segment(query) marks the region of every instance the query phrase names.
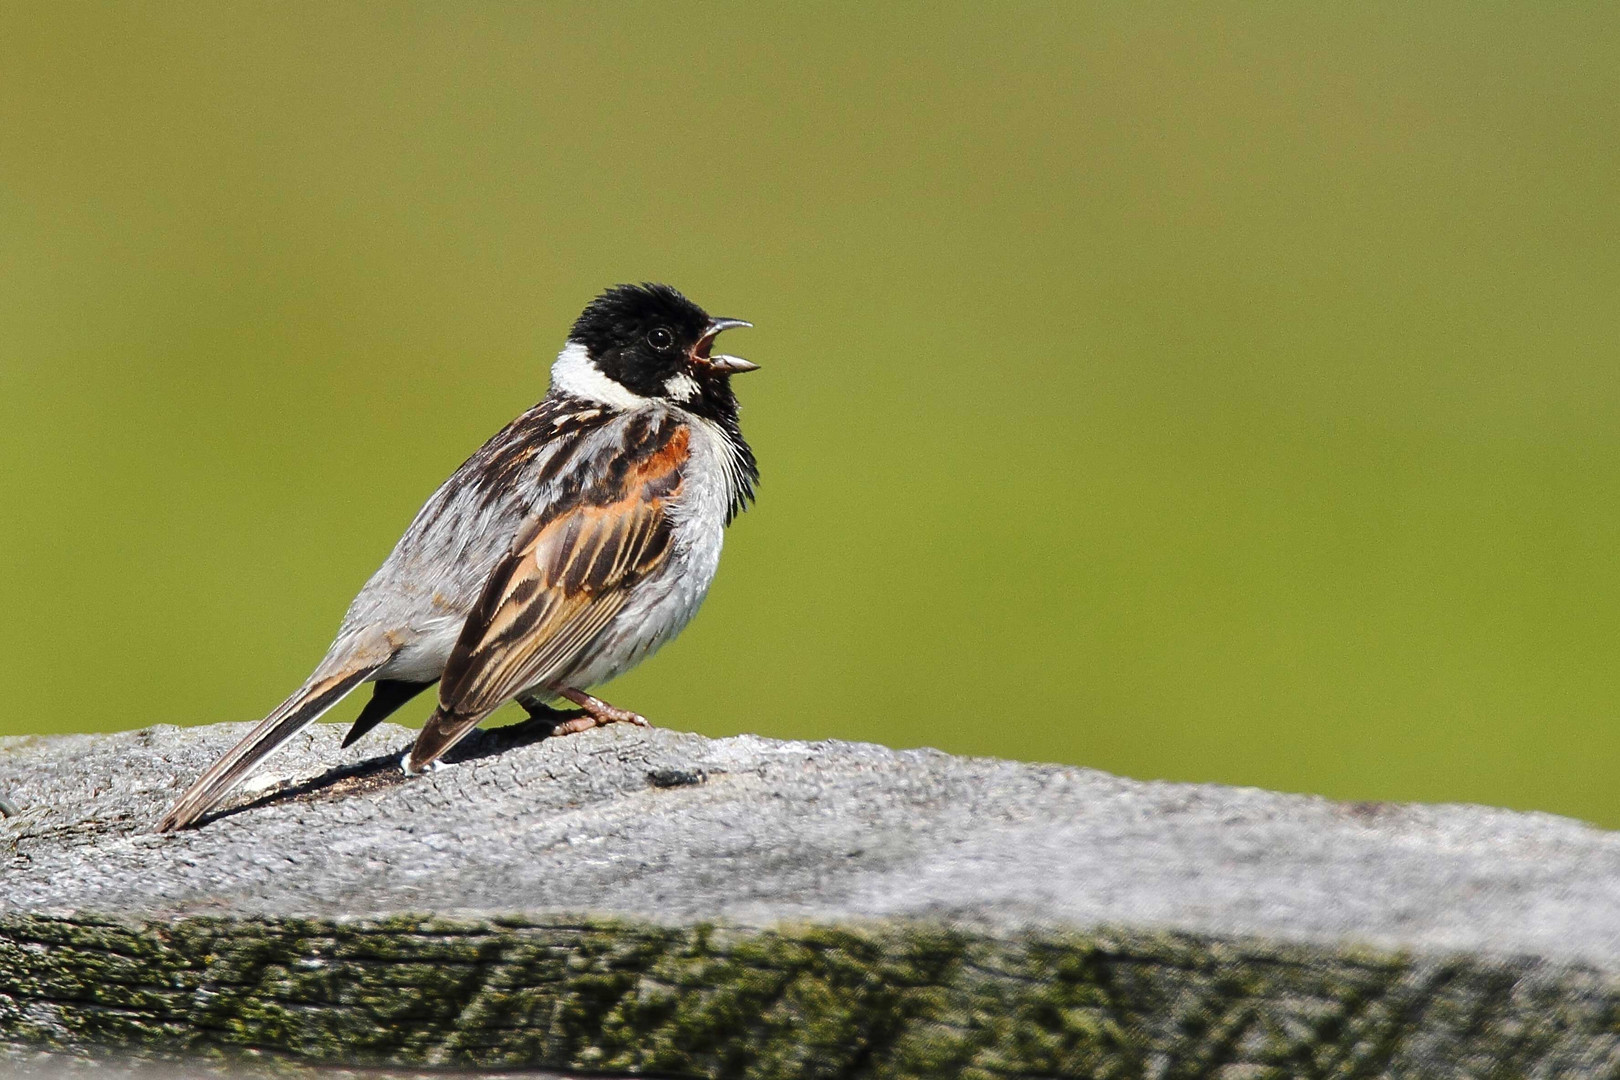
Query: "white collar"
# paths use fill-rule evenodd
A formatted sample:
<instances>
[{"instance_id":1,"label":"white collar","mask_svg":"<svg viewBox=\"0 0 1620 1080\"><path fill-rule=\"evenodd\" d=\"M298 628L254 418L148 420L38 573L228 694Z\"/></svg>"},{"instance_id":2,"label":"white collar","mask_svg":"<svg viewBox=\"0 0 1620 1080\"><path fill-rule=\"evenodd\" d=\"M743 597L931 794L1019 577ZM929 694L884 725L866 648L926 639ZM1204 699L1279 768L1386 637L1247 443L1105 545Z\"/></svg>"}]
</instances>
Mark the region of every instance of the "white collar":
<instances>
[{"instance_id":1,"label":"white collar","mask_svg":"<svg viewBox=\"0 0 1620 1080\"><path fill-rule=\"evenodd\" d=\"M569 341L558 355L552 366L550 376L552 390L619 409L632 409L648 404L650 399L634 393L600 371L591 361L586 346L579 342Z\"/></svg>"}]
</instances>

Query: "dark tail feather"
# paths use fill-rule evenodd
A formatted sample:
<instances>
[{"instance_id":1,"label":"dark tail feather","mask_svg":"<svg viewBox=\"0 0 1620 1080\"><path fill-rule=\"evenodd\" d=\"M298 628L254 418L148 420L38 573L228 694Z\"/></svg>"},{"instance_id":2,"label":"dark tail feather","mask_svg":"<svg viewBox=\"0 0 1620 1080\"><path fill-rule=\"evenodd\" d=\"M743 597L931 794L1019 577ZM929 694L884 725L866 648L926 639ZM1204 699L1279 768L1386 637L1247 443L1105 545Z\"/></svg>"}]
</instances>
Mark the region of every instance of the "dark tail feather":
<instances>
[{"instance_id":1,"label":"dark tail feather","mask_svg":"<svg viewBox=\"0 0 1620 1080\"><path fill-rule=\"evenodd\" d=\"M447 752L472 731L489 712L466 714L446 712L442 705L430 717L413 746L403 768L408 773L420 772Z\"/></svg>"},{"instance_id":2,"label":"dark tail feather","mask_svg":"<svg viewBox=\"0 0 1620 1080\"><path fill-rule=\"evenodd\" d=\"M435 683L430 681L422 683L383 679L374 683L373 695L344 738L341 745L346 748L369 732L398 709Z\"/></svg>"},{"instance_id":3,"label":"dark tail feather","mask_svg":"<svg viewBox=\"0 0 1620 1080\"><path fill-rule=\"evenodd\" d=\"M339 701L379 667L378 663L325 678L305 686L275 709L242 740L218 760L172 805L158 824L158 832L174 831L190 825L220 804L233 788L274 751Z\"/></svg>"}]
</instances>

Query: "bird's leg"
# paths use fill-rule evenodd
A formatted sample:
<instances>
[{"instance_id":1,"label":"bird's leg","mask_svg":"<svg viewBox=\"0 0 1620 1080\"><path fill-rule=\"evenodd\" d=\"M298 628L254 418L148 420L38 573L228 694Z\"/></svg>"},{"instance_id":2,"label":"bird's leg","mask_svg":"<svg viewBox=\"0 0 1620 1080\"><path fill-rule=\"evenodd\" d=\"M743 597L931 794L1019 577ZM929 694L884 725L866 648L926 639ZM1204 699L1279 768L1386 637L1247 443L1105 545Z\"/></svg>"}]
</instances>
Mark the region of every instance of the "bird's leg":
<instances>
[{"instance_id":1,"label":"bird's leg","mask_svg":"<svg viewBox=\"0 0 1620 1080\"><path fill-rule=\"evenodd\" d=\"M525 701L520 699L518 703L528 714L529 719L537 723L545 723L554 724L580 716L582 712L562 710L540 701Z\"/></svg>"},{"instance_id":2,"label":"bird's leg","mask_svg":"<svg viewBox=\"0 0 1620 1080\"><path fill-rule=\"evenodd\" d=\"M560 710L540 701L530 701L519 699L518 704L529 714L526 720L506 727L494 729L510 738L520 740L535 736L547 736L560 733L560 726L570 721L582 718L585 714L577 710Z\"/></svg>"},{"instance_id":3,"label":"bird's leg","mask_svg":"<svg viewBox=\"0 0 1620 1080\"><path fill-rule=\"evenodd\" d=\"M636 726L647 727L651 726L645 717L633 712L615 707L585 692L573 688L555 687L555 692L580 707L585 714L559 721L553 731L554 735L572 734L594 727L616 722L630 723Z\"/></svg>"}]
</instances>

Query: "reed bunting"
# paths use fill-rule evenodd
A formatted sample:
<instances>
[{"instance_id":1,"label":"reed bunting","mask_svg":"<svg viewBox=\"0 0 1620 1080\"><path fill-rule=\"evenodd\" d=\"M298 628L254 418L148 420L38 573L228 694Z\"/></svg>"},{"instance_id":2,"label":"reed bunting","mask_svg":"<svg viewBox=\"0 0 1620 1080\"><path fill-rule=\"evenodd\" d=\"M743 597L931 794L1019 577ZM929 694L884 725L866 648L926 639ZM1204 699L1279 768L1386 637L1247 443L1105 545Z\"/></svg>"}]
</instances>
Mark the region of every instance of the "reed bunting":
<instances>
[{"instance_id":1,"label":"reed bunting","mask_svg":"<svg viewBox=\"0 0 1620 1080\"><path fill-rule=\"evenodd\" d=\"M672 287L649 284L612 287L585 307L553 365L547 396L483 445L429 498L386 560L353 600L329 651L306 682L206 771L164 814L158 831L183 829L219 805L267 756L365 682L373 683L373 694L343 742L349 745L436 681L439 703L404 761L406 772L418 772L441 757L498 707L515 699L560 735L615 721L646 725L645 718L592 697L586 690L629 670L682 630L702 602L718 566L725 526L752 501L759 471L741 432L730 376L758 368L744 359L711 352L718 334L747 322L710 316ZM551 706L565 700L581 711L563 714Z\"/></svg>"}]
</instances>

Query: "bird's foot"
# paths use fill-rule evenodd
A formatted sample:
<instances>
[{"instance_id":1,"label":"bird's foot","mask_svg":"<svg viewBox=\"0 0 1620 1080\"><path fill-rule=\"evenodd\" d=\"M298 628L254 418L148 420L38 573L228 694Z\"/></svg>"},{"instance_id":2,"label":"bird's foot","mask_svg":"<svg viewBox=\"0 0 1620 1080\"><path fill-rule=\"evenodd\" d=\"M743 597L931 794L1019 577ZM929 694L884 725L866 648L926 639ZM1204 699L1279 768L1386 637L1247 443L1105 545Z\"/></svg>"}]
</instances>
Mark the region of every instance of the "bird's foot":
<instances>
[{"instance_id":1,"label":"bird's foot","mask_svg":"<svg viewBox=\"0 0 1620 1080\"><path fill-rule=\"evenodd\" d=\"M651 727L649 721L640 714L616 707L589 694L570 688L558 688L556 693L579 706L581 712L574 714L556 714L557 718L552 731L553 736L572 734L611 723L627 723L642 727Z\"/></svg>"}]
</instances>

